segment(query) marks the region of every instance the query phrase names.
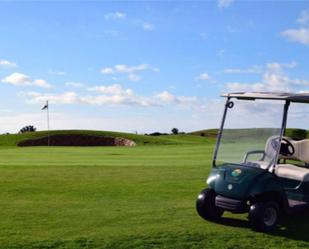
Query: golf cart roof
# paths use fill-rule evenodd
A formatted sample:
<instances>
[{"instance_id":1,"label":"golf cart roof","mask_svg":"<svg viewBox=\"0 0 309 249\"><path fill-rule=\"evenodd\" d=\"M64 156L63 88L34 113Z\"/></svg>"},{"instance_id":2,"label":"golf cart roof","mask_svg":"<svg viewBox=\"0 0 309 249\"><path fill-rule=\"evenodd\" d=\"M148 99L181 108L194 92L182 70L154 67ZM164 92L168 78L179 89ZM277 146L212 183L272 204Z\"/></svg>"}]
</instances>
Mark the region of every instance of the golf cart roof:
<instances>
[{"instance_id":1,"label":"golf cart roof","mask_svg":"<svg viewBox=\"0 0 309 249\"><path fill-rule=\"evenodd\" d=\"M273 100L288 100L292 102L305 103L309 103L309 92L307 93L293 93L273 92L234 92L232 93L228 93L221 96L225 97L234 98L246 100L254 100L258 99Z\"/></svg>"}]
</instances>

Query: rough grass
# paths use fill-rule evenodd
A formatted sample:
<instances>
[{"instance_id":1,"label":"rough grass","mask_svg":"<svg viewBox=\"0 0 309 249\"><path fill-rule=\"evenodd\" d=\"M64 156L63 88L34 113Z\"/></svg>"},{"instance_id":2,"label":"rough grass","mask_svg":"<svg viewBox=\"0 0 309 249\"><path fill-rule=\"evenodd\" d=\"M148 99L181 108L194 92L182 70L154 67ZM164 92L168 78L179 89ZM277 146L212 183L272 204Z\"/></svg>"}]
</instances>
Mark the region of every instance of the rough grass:
<instances>
[{"instance_id":1,"label":"rough grass","mask_svg":"<svg viewBox=\"0 0 309 249\"><path fill-rule=\"evenodd\" d=\"M300 215L283 221L281 229L269 235L254 232L249 229L245 215L225 214L221 225L202 220L195 212L195 199L199 191L205 187L205 179L210 169L213 144L208 142L198 142L190 137L170 137L175 142L171 145L150 145L131 148L123 147L96 147L92 148L68 147L46 148L48 147L28 148L7 147L8 142L0 152L0 248L203 248L309 248L309 215Z\"/></svg>"}]
</instances>

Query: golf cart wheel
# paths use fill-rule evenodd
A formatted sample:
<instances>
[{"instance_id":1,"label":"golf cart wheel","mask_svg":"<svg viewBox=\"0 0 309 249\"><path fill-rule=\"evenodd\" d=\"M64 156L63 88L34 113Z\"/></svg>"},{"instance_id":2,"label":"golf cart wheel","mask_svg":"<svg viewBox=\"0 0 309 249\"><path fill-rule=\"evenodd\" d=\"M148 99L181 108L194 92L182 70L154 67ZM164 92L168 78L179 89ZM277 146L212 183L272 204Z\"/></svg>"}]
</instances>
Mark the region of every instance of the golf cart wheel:
<instances>
[{"instance_id":1,"label":"golf cart wheel","mask_svg":"<svg viewBox=\"0 0 309 249\"><path fill-rule=\"evenodd\" d=\"M249 212L249 221L253 229L258 231L265 232L269 232L275 229L277 225L279 217L279 206L276 202L272 201L269 201L265 202L259 202L252 205L251 206Z\"/></svg>"},{"instance_id":2,"label":"golf cart wheel","mask_svg":"<svg viewBox=\"0 0 309 249\"><path fill-rule=\"evenodd\" d=\"M224 211L219 208L215 206L215 201L216 193L211 189L207 188L200 192L200 193L197 200L196 201L196 209L199 215L204 219L214 221L219 219L222 215Z\"/></svg>"}]
</instances>

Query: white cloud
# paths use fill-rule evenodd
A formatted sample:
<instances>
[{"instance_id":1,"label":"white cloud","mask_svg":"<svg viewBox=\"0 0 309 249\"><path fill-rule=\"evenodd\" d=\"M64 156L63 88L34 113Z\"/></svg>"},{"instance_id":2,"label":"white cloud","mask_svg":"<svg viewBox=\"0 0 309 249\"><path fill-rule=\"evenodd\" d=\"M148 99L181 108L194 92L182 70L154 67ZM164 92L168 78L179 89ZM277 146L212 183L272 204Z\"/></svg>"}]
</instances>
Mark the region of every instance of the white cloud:
<instances>
[{"instance_id":1,"label":"white cloud","mask_svg":"<svg viewBox=\"0 0 309 249\"><path fill-rule=\"evenodd\" d=\"M289 29L282 32L281 34L289 40L292 41L301 43L307 45L309 45L309 29L307 28L300 28L298 29Z\"/></svg>"},{"instance_id":2,"label":"white cloud","mask_svg":"<svg viewBox=\"0 0 309 249\"><path fill-rule=\"evenodd\" d=\"M141 80L141 77L135 74L129 74L128 76L128 80L133 81L137 81Z\"/></svg>"},{"instance_id":3,"label":"white cloud","mask_svg":"<svg viewBox=\"0 0 309 249\"><path fill-rule=\"evenodd\" d=\"M27 97L27 102L30 103L37 103L39 104L44 103L48 100L50 103L61 104L71 104L78 103L79 101L79 99L77 93L73 92L68 92L61 94L45 94L37 92L24 92L19 95Z\"/></svg>"},{"instance_id":4,"label":"white cloud","mask_svg":"<svg viewBox=\"0 0 309 249\"><path fill-rule=\"evenodd\" d=\"M137 96L131 89L124 89L120 84L113 84L115 85L103 86L97 86L87 89L90 91L97 93L97 95L80 95L75 92L68 92L56 94L48 94L36 92L24 92L19 95L26 98L27 103L43 103L48 99L51 103L58 104L77 104L102 105L110 105L117 106L122 105L147 107L160 105L157 103L150 97Z\"/></svg>"},{"instance_id":5,"label":"white cloud","mask_svg":"<svg viewBox=\"0 0 309 249\"><path fill-rule=\"evenodd\" d=\"M201 81L205 81L210 79L211 78L208 73L204 72L205 73L201 73L198 77L197 75L196 80Z\"/></svg>"},{"instance_id":6,"label":"white cloud","mask_svg":"<svg viewBox=\"0 0 309 249\"><path fill-rule=\"evenodd\" d=\"M119 95L133 95L133 91L130 89L123 89L123 87L119 84L112 84L114 85L104 86L98 86L92 87L87 90L92 91L94 91L100 93L106 94Z\"/></svg>"},{"instance_id":7,"label":"white cloud","mask_svg":"<svg viewBox=\"0 0 309 249\"><path fill-rule=\"evenodd\" d=\"M258 65L254 65L250 67L246 68L231 68L225 69L224 68L223 73L230 74L259 74L263 73L266 69L274 71L281 71L285 68L290 69L296 68L297 64L296 62L286 63L282 63L272 62L274 63L269 63L264 66Z\"/></svg>"},{"instance_id":8,"label":"white cloud","mask_svg":"<svg viewBox=\"0 0 309 249\"><path fill-rule=\"evenodd\" d=\"M176 96L172 94L167 91L164 91L154 96L161 101L161 102L170 104L172 103L182 105L187 105L189 108L189 105L194 104L197 100L198 99L194 96Z\"/></svg>"},{"instance_id":9,"label":"white cloud","mask_svg":"<svg viewBox=\"0 0 309 249\"><path fill-rule=\"evenodd\" d=\"M158 94L157 93L157 98L158 98L163 102L171 103L172 102L175 100L175 96L168 92L168 91L164 91L162 92Z\"/></svg>"},{"instance_id":10,"label":"white cloud","mask_svg":"<svg viewBox=\"0 0 309 249\"><path fill-rule=\"evenodd\" d=\"M309 22L309 10L303 10L301 13L300 17L297 19L297 22L301 24L308 24Z\"/></svg>"},{"instance_id":11,"label":"white cloud","mask_svg":"<svg viewBox=\"0 0 309 249\"><path fill-rule=\"evenodd\" d=\"M226 84L227 91L236 92L247 91L251 92L250 91L256 92L263 91L267 91L263 84L261 83L251 83L253 84L245 83L234 82L230 82Z\"/></svg>"},{"instance_id":12,"label":"white cloud","mask_svg":"<svg viewBox=\"0 0 309 249\"><path fill-rule=\"evenodd\" d=\"M126 17L126 13L118 11L114 12L108 13L104 15L105 19L109 20L112 19L125 19Z\"/></svg>"},{"instance_id":13,"label":"white cloud","mask_svg":"<svg viewBox=\"0 0 309 249\"><path fill-rule=\"evenodd\" d=\"M122 105L148 107L157 105L150 100L146 98L141 98L137 96L131 95L100 95L96 96L89 96L81 97L81 102L86 104L97 105Z\"/></svg>"},{"instance_id":14,"label":"white cloud","mask_svg":"<svg viewBox=\"0 0 309 249\"><path fill-rule=\"evenodd\" d=\"M147 64L141 64L133 66L131 66L124 64L117 64L111 67L106 67L101 69L101 73L105 75L128 74L127 75L127 77L129 81L137 81L141 80L141 77L135 73L150 70L154 72L159 72L159 68L153 67Z\"/></svg>"},{"instance_id":15,"label":"white cloud","mask_svg":"<svg viewBox=\"0 0 309 249\"><path fill-rule=\"evenodd\" d=\"M50 88L51 86L48 82L42 79L38 79L34 80L32 84L35 85L39 87L46 88Z\"/></svg>"},{"instance_id":16,"label":"white cloud","mask_svg":"<svg viewBox=\"0 0 309 249\"><path fill-rule=\"evenodd\" d=\"M268 63L266 66L266 68L274 71L281 71L285 68L292 69L296 67L297 65L297 63L296 62L286 63L282 63L275 62L271 63Z\"/></svg>"},{"instance_id":17,"label":"white cloud","mask_svg":"<svg viewBox=\"0 0 309 249\"><path fill-rule=\"evenodd\" d=\"M84 86L84 84L80 82L66 82L65 85L71 87L80 88Z\"/></svg>"},{"instance_id":18,"label":"white cloud","mask_svg":"<svg viewBox=\"0 0 309 249\"><path fill-rule=\"evenodd\" d=\"M122 64L117 64L119 65L115 65L115 70L116 72L125 73L133 73L138 71L142 71L146 70L150 68L149 65L145 64L141 64L136 66L130 66Z\"/></svg>"},{"instance_id":19,"label":"white cloud","mask_svg":"<svg viewBox=\"0 0 309 249\"><path fill-rule=\"evenodd\" d=\"M104 74L114 74L115 73L113 68L103 68L102 70L101 68L101 73Z\"/></svg>"},{"instance_id":20,"label":"white cloud","mask_svg":"<svg viewBox=\"0 0 309 249\"><path fill-rule=\"evenodd\" d=\"M230 74L238 74L247 73L251 74L251 73L255 74L256 73L260 73L262 72L262 68L260 66L254 65L254 66L247 68L244 69L240 68L230 68L223 70L223 73Z\"/></svg>"},{"instance_id":21,"label":"white cloud","mask_svg":"<svg viewBox=\"0 0 309 249\"><path fill-rule=\"evenodd\" d=\"M162 106L167 104L172 105L179 106L182 108L191 109L196 108L197 102L197 98L194 96L177 96L170 93L166 91L164 91L156 95L148 96L142 96L135 94L132 89L127 89L123 88L120 84L114 84L112 85L108 85L96 86L89 88L88 87L88 91L93 92L93 94L79 94L75 92L67 92L55 94L47 93L33 92L24 92L20 93L20 96L26 98L27 103L39 103L41 104L48 100L52 103L57 104L77 104L100 105L123 106L157 107Z\"/></svg>"},{"instance_id":22,"label":"white cloud","mask_svg":"<svg viewBox=\"0 0 309 249\"><path fill-rule=\"evenodd\" d=\"M226 84L227 91L285 91L287 92L296 90L300 92L302 87L307 88L309 85L309 81L305 80L298 79L294 79L289 77L285 74L284 69L291 69L296 66L296 62L288 63L279 63L275 62L266 64L262 77L261 81L257 82L250 83L234 82L230 82Z\"/></svg>"},{"instance_id":23,"label":"white cloud","mask_svg":"<svg viewBox=\"0 0 309 249\"><path fill-rule=\"evenodd\" d=\"M20 73L15 72L1 80L3 81L1 82L17 86L36 86L44 88L50 88L51 86L49 83L42 79L37 79L33 80L27 75Z\"/></svg>"},{"instance_id":24,"label":"white cloud","mask_svg":"<svg viewBox=\"0 0 309 249\"><path fill-rule=\"evenodd\" d=\"M155 26L153 24L146 22L145 21L142 25L143 29L147 31L151 31L155 29Z\"/></svg>"},{"instance_id":25,"label":"white cloud","mask_svg":"<svg viewBox=\"0 0 309 249\"><path fill-rule=\"evenodd\" d=\"M218 7L221 8L226 8L231 6L231 4L235 1L233 0L218 0Z\"/></svg>"},{"instance_id":26,"label":"white cloud","mask_svg":"<svg viewBox=\"0 0 309 249\"><path fill-rule=\"evenodd\" d=\"M114 84L107 86L97 86L87 89L90 91L94 91L100 94L96 96L87 96L81 97L81 102L86 104L101 105L133 105L145 107L155 106L159 105L153 101L151 97L146 97L138 96L134 94L133 90L129 89L125 89L119 84Z\"/></svg>"},{"instance_id":27,"label":"white cloud","mask_svg":"<svg viewBox=\"0 0 309 249\"><path fill-rule=\"evenodd\" d=\"M11 62L7 60L0 60L0 67L6 67L10 68L11 67L17 67L17 64L13 62Z\"/></svg>"},{"instance_id":28,"label":"white cloud","mask_svg":"<svg viewBox=\"0 0 309 249\"><path fill-rule=\"evenodd\" d=\"M300 43L305 45L309 45L309 29L307 26L308 23L309 25L309 10L303 10L300 15L300 16L297 20L297 21L301 26L302 27L292 29L288 29L281 32L281 35L291 41ZM305 27L302 26L305 25Z\"/></svg>"},{"instance_id":29,"label":"white cloud","mask_svg":"<svg viewBox=\"0 0 309 249\"><path fill-rule=\"evenodd\" d=\"M20 73L15 72L1 80L3 81L2 82L18 86L24 86L31 85L32 83L32 81L29 76L21 73Z\"/></svg>"},{"instance_id":30,"label":"white cloud","mask_svg":"<svg viewBox=\"0 0 309 249\"><path fill-rule=\"evenodd\" d=\"M111 67L102 68L101 71L102 74L111 74L124 73L131 74L140 71L144 71L149 69L153 69L147 64L140 64L135 66L131 66L124 64L116 64L115 66Z\"/></svg>"}]
</instances>

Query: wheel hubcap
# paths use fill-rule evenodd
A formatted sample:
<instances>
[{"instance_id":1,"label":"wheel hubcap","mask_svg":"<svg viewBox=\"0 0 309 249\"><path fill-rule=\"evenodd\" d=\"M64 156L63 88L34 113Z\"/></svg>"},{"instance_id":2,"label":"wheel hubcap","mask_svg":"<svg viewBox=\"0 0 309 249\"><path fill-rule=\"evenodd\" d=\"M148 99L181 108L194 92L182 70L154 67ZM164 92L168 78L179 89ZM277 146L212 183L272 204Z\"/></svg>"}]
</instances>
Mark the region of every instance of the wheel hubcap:
<instances>
[{"instance_id":1,"label":"wheel hubcap","mask_svg":"<svg viewBox=\"0 0 309 249\"><path fill-rule=\"evenodd\" d=\"M264 218L263 216L264 223L265 225L270 226L274 225L277 219L277 213L276 209L272 208L267 208L264 213Z\"/></svg>"}]
</instances>

